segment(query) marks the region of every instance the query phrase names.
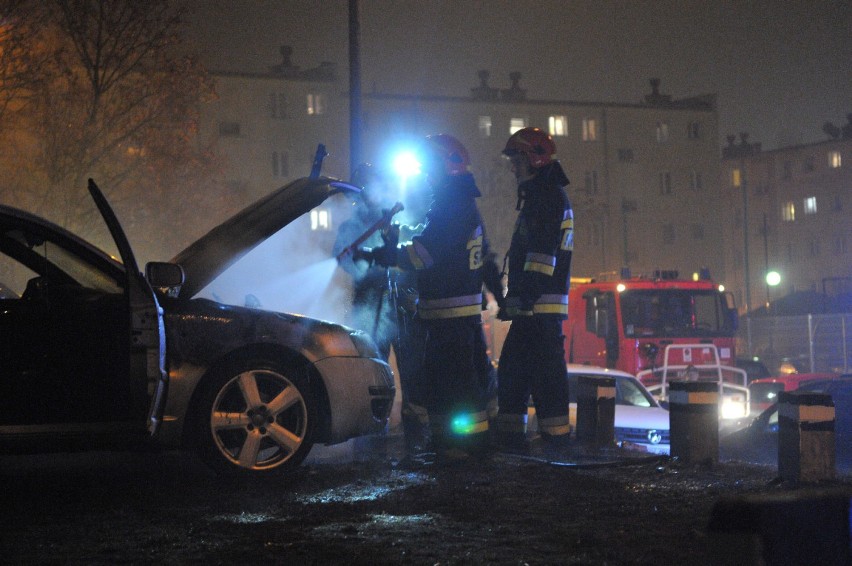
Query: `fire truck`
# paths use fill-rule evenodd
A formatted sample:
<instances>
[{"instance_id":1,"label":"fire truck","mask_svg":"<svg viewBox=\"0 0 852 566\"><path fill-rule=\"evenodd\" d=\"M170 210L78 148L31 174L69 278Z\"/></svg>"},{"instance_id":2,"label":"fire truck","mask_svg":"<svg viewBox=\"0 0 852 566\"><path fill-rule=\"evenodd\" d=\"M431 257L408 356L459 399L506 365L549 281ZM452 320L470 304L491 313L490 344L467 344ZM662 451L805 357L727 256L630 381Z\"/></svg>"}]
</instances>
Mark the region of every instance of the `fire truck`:
<instances>
[{"instance_id":1,"label":"fire truck","mask_svg":"<svg viewBox=\"0 0 852 566\"><path fill-rule=\"evenodd\" d=\"M614 368L636 375L651 392L665 402L667 395L667 383L673 379L687 379L712 380L718 382L724 404L721 417L733 418L748 407L747 379L743 371L735 367L735 336L738 320L736 308L732 295L710 279L709 271L705 270L690 279L680 278L677 271L656 271L650 275L632 276L626 269L617 275L613 274L594 279L572 279L569 295L569 315L564 324L566 362Z\"/></svg>"}]
</instances>

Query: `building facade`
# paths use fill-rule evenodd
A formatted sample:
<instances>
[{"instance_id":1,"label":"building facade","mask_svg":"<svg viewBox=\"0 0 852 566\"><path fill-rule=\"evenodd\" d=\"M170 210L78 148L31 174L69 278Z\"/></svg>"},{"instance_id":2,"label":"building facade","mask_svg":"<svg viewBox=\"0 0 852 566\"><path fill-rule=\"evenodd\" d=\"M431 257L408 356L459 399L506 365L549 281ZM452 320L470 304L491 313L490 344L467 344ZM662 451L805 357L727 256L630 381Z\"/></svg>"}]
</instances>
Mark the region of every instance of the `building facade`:
<instances>
[{"instance_id":1,"label":"building facade","mask_svg":"<svg viewBox=\"0 0 852 566\"><path fill-rule=\"evenodd\" d=\"M852 218L850 214L852 186L852 120L849 125L828 141L762 152L760 143L749 143L747 135L728 136L728 146L723 148L721 184L727 209L724 217L727 255L730 259L728 278L744 311L770 307L773 301L796 292L807 291L821 293L830 298L852 293L852 268L850 248L852 241ZM767 274L777 273L776 280L767 281Z\"/></svg>"},{"instance_id":2,"label":"building facade","mask_svg":"<svg viewBox=\"0 0 852 566\"><path fill-rule=\"evenodd\" d=\"M458 137L470 151L473 172L483 194L480 205L491 242L500 259L507 250L516 215L517 187L501 152L508 137L520 127L539 127L553 134L559 157L570 179L569 194L575 210L574 275L591 277L629 267L634 274L672 268L687 276L709 267L714 279L726 282L721 215L717 109L713 95L677 100L659 92L659 81L651 80L651 91L635 103L534 99L520 86L521 74L513 72L505 89L489 86L489 72L480 71L478 84L458 97L363 92L361 102L361 156L390 175L393 156L430 133L447 133ZM282 62L265 74L213 72L219 99L206 108L201 139L213 143L225 160L228 182L252 201L292 179L307 175L318 143L326 144L329 154L322 172L343 179L352 166L347 162L350 120L348 90L329 63L303 72L289 62L290 49L282 48ZM343 219L338 211L328 216L327 230L334 231ZM416 190L401 179L392 179L403 189Z\"/></svg>"}]
</instances>

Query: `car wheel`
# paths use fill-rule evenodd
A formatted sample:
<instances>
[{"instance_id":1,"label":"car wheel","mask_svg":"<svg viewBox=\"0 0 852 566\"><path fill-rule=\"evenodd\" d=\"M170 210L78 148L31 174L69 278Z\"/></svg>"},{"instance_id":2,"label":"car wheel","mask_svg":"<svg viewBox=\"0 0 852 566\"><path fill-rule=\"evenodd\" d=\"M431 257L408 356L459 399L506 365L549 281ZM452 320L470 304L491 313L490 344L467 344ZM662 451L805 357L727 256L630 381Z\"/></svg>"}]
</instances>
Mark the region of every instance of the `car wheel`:
<instances>
[{"instance_id":1,"label":"car wheel","mask_svg":"<svg viewBox=\"0 0 852 566\"><path fill-rule=\"evenodd\" d=\"M197 415L198 449L205 462L219 472L230 475L288 471L298 467L311 449L317 418L316 406L308 388L306 376L299 372L289 372L270 362L254 361L229 366L216 373L203 392Z\"/></svg>"}]
</instances>

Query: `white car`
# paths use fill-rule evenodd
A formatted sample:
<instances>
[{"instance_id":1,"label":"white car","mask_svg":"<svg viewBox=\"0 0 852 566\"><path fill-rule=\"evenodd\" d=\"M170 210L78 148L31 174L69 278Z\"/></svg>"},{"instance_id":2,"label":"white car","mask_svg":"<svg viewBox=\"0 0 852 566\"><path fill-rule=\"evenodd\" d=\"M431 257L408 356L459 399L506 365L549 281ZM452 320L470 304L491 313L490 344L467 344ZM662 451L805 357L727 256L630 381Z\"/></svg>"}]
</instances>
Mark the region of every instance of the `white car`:
<instances>
[{"instance_id":1,"label":"white car","mask_svg":"<svg viewBox=\"0 0 852 566\"><path fill-rule=\"evenodd\" d=\"M670 451L670 425L669 414L637 379L628 373L617 370L577 364L567 364L570 403L569 412L572 435L576 430L578 376L607 377L614 378L616 387L614 426L615 440L621 446L629 446L655 454L669 455ZM534 419L534 408L530 407L530 429L534 430L536 426Z\"/></svg>"}]
</instances>

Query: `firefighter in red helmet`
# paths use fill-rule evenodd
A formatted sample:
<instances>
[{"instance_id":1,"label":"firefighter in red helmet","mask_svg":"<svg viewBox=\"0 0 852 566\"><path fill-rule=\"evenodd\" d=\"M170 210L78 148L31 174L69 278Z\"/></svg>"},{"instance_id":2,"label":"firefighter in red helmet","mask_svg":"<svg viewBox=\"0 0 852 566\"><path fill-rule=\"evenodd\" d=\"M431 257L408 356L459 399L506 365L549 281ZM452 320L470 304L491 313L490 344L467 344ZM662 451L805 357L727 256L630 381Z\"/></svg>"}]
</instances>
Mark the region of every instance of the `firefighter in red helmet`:
<instances>
[{"instance_id":1,"label":"firefighter in red helmet","mask_svg":"<svg viewBox=\"0 0 852 566\"><path fill-rule=\"evenodd\" d=\"M467 457L471 452L484 453L489 443L489 424L488 403L495 394L493 369L488 360L482 327L483 283L502 300L499 271L491 253L476 200L480 193L469 170L470 162L466 148L455 138L445 133L426 137L419 157L433 197L423 232L410 241L397 246L393 241L371 252L372 259L378 263L417 273L418 306L417 317L427 333L419 379L424 394L422 398L438 457Z\"/></svg>"},{"instance_id":2,"label":"firefighter in red helmet","mask_svg":"<svg viewBox=\"0 0 852 566\"><path fill-rule=\"evenodd\" d=\"M562 321L567 317L570 268L573 246L573 213L565 188L569 181L560 164L555 158L556 148L551 136L539 129L529 127L518 130L508 139L503 153L509 160L518 184L517 220L506 259L508 263L508 280L505 306L500 317L512 321L502 349L498 377L498 393L499 413L496 420L499 439L511 445L526 444L527 406L531 394L534 403L541 437L551 444L565 444L570 432L568 411L569 402L562 330Z\"/></svg>"}]
</instances>

